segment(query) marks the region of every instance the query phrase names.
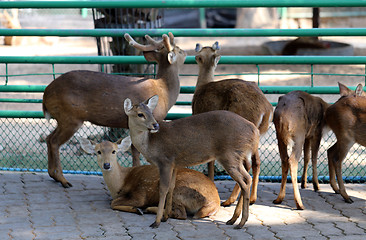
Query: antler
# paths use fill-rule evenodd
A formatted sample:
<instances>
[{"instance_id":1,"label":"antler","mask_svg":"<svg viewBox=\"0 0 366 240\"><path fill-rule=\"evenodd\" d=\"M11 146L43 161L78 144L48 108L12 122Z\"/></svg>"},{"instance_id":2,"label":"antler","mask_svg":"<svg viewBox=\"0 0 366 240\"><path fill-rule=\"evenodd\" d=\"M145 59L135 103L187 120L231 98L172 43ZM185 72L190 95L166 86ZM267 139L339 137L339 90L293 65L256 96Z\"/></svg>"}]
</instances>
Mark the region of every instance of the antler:
<instances>
[{"instance_id":1,"label":"antler","mask_svg":"<svg viewBox=\"0 0 366 240\"><path fill-rule=\"evenodd\" d=\"M145 35L145 39L150 43L148 45L144 45L137 43L127 32L124 36L131 46L142 51L151 51L160 49L165 46L166 48L169 52L173 50L174 41L174 37L172 33L169 32L169 38L165 33L162 37L163 39L159 41L157 41L153 39L148 35Z\"/></svg>"}]
</instances>

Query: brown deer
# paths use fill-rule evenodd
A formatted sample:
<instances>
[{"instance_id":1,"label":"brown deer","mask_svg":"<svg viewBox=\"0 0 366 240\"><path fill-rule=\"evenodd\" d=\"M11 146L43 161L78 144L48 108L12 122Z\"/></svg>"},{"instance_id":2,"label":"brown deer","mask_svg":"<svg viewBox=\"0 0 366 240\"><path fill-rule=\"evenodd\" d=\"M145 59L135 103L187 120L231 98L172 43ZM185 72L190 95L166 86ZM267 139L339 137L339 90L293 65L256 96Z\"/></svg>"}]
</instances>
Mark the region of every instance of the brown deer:
<instances>
[{"instance_id":1,"label":"brown deer","mask_svg":"<svg viewBox=\"0 0 366 240\"><path fill-rule=\"evenodd\" d=\"M258 86L253 82L246 81L239 79L227 79L219 81L214 81L214 72L221 56L216 52L220 49L218 41L210 47L203 47L198 43L195 49L198 53L195 58L199 68L199 72L195 90L192 102L192 110L193 114L197 114L215 110L227 110L238 114L251 122L258 128L261 135L268 130L270 122L272 122L273 110L272 106ZM260 163L259 153L257 149L252 160L253 176L253 181L250 202L252 204L257 200L257 186L259 178ZM221 205L227 206L233 203L237 198L240 189L238 184L236 184L231 196ZM208 164L208 175L210 179L214 180L214 160ZM251 166L248 165L248 172Z\"/></svg>"},{"instance_id":2,"label":"brown deer","mask_svg":"<svg viewBox=\"0 0 366 240\"><path fill-rule=\"evenodd\" d=\"M283 200L285 196L287 176L289 168L294 192L294 198L297 209L302 210L304 209L297 182L298 161L300 160L302 149L304 149L304 167L301 182L301 187L306 189L307 177L307 170L310 159L310 148L311 154L313 174L312 182L315 191L319 191L319 185L317 171L317 156L321 139L325 128L325 112L330 105L318 97L314 96L302 91L292 91L280 97L276 108L274 112L274 121L278 143L282 169L282 176L280 192L276 200L272 201L276 204L280 204ZM290 157L288 154L288 149L291 149Z\"/></svg>"},{"instance_id":3,"label":"brown deer","mask_svg":"<svg viewBox=\"0 0 366 240\"><path fill-rule=\"evenodd\" d=\"M325 117L327 125L330 127L336 136L337 142L327 150L328 159L330 182L333 189L336 193L340 193L347 203L353 203L353 200L348 195L345 188L342 176L342 163L351 147L356 143L366 147L366 95L361 84L358 85L354 92L339 82L340 95L341 95L340 99L327 109ZM338 185L337 185L335 177L337 177Z\"/></svg>"},{"instance_id":4,"label":"brown deer","mask_svg":"<svg viewBox=\"0 0 366 240\"><path fill-rule=\"evenodd\" d=\"M152 113L158 101L158 97L156 94L145 102L134 105L130 99L126 99L124 103L124 108L128 118L132 143L144 156L148 161L158 167L160 176L159 193L159 201L156 220L150 227L159 227L161 220L165 221L170 214L172 202L172 192L176 177L176 168L190 166L208 162L214 159L218 160L232 178L240 185L241 190L241 194L233 216L226 224L233 224L240 215L242 209L242 219L236 228L242 228L249 216L249 196L252 179L244 167L244 162L248 162L251 157L258 150L259 136L259 131L253 124L240 116L231 112L222 110L203 113L167 122L162 121L158 123ZM166 202L166 207L164 212L165 200Z\"/></svg>"},{"instance_id":5,"label":"brown deer","mask_svg":"<svg viewBox=\"0 0 366 240\"><path fill-rule=\"evenodd\" d=\"M150 45L142 45L135 42L130 35L125 34L126 40L134 47L139 50L143 51L146 60L150 61L154 61L158 63L158 71L155 79L145 79L133 77L111 75L99 72L87 71L73 71L63 74L48 85L45 90L43 98L43 112L48 120L51 116L57 120L57 127L46 139L48 150L48 173L55 180L62 183L63 187L68 187L72 186L63 176L62 169L59 157L59 147L74 135L73 134L80 128L84 121L88 121L94 124L116 128L128 128L128 119L121 106L125 98L129 98L135 101L143 101L157 93L160 97L157 107L154 111L156 118L160 120L165 118L168 111L175 103L180 91L179 74L179 69L184 63L186 53L174 44L174 38L173 34L169 33L169 37L164 34L162 41L155 41L147 35L145 37ZM139 165L139 153L132 147L134 165Z\"/></svg>"},{"instance_id":6,"label":"brown deer","mask_svg":"<svg viewBox=\"0 0 366 240\"><path fill-rule=\"evenodd\" d=\"M84 138L79 139L82 149L90 154L97 154L97 162L102 171L104 180L110 192L113 199L111 205L112 209L141 214L144 212L140 209L145 209L145 212L156 213L157 207L159 200L159 172L157 167L152 165L147 165L132 167L123 167L118 163L117 156L117 151L126 152L131 144L130 136L115 143L108 141L104 141L98 144L94 142ZM195 219L209 216L214 214L220 209L220 198L215 184L202 173L197 171L185 168L178 168L173 197L172 211L169 217L180 219L186 219L188 214L193 216Z\"/></svg>"}]
</instances>

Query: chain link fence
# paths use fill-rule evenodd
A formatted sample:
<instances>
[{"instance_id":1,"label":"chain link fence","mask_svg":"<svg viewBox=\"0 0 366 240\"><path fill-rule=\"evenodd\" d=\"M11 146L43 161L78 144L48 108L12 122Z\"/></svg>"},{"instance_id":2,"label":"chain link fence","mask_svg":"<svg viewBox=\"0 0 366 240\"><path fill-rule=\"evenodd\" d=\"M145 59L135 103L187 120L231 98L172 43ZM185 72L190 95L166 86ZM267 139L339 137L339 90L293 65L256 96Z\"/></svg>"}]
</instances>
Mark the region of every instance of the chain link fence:
<instances>
[{"instance_id":1,"label":"chain link fence","mask_svg":"<svg viewBox=\"0 0 366 240\"><path fill-rule=\"evenodd\" d=\"M29 171L47 171L47 147L45 141L45 137L54 129L57 123L54 119L48 122L44 119L30 118L0 118L0 170ZM103 140L110 140L114 137L106 135L106 127L96 126L87 122L83 126L71 139L60 148L60 156L64 171L68 173L95 174L101 174L98 166L96 162L96 156L86 154L81 150L80 145L75 136L85 137L99 142ZM277 142L274 126L273 123L267 133L261 137L260 146L261 170L260 176L262 181L279 181L281 178L281 162L278 151ZM355 182L364 182L366 174L365 159L365 149L356 143L349 153L343 164L343 175L346 176L346 181ZM335 138L333 132L328 132L323 138L319 152L318 161L318 174L321 181L326 182L329 178L326 150L335 143ZM129 152L118 154L119 161L122 166L132 166L132 160ZM225 179L227 174L220 165L216 162L216 174L217 178ZM207 172L206 163L192 168L203 172ZM299 167L299 172L303 172L303 159L300 160ZM312 177L312 170L309 166L309 176ZM143 165L147 162L142 158ZM128 135L127 129L124 136Z\"/></svg>"}]
</instances>

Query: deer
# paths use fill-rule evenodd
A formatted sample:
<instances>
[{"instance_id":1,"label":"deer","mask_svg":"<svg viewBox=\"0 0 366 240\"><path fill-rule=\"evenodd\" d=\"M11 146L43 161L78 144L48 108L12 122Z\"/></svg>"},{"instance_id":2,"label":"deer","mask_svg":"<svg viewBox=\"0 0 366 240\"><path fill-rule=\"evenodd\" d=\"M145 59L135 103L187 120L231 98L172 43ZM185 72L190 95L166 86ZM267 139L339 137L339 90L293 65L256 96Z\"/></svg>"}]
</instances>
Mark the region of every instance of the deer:
<instances>
[{"instance_id":1,"label":"deer","mask_svg":"<svg viewBox=\"0 0 366 240\"><path fill-rule=\"evenodd\" d=\"M65 73L55 79L46 87L43 97L43 111L46 119L54 118L57 122L57 127L47 136L46 140L48 151L48 172L51 178L60 183L66 188L73 186L63 175L59 155L59 147L74 135L74 134L82 125L84 121L88 121L94 124L104 126L115 128L128 128L128 120L126 114L120 106L126 97L136 101L143 101L155 94L159 94L160 98L157 106L154 111L156 119L161 120L165 118L169 109L174 105L180 92L179 69L183 66L186 56L186 52L174 44L174 35L171 33L163 35L161 41L156 41L147 35L145 37L149 44L143 45L138 43L127 33L123 36L133 47L143 52L145 59L150 62L156 62L158 66L156 78L143 78L127 76L121 76L92 71L84 71L78 70ZM140 165L139 154L132 145L133 166Z\"/></svg>"},{"instance_id":2,"label":"deer","mask_svg":"<svg viewBox=\"0 0 366 240\"><path fill-rule=\"evenodd\" d=\"M235 228L242 228L247 220L249 215L249 200L250 188L252 181L251 177L244 167L244 162L248 162L258 148L259 138L259 131L252 123L238 115L229 111L222 110L212 111L170 121L162 121L158 122L152 114L158 102L159 96L155 95L143 102L137 103L133 103L131 99L126 98L124 102L124 109L128 119L129 126L132 143L141 154L145 157L148 162L158 167L160 179L159 188L159 202L155 222L149 226L155 228L159 227L161 221L166 221L172 208L172 193L177 173L177 168L191 166L211 161L215 158L223 166L228 173L239 185L241 189L241 193L232 218L226 224L233 225L242 212L242 217L240 222Z\"/></svg>"},{"instance_id":3,"label":"deer","mask_svg":"<svg viewBox=\"0 0 366 240\"><path fill-rule=\"evenodd\" d=\"M344 199L346 203L353 203L353 201L346 192L342 176L342 163L350 149L355 143L366 146L366 138L365 134L366 126L366 94L363 90L362 84L358 84L355 90L351 90L346 86L338 82L341 97L331 106L327 110L325 116L326 123L334 133L337 139L336 143L327 150L330 184L335 193L340 194ZM337 177L338 187L337 185L335 177Z\"/></svg>"},{"instance_id":4,"label":"deer","mask_svg":"<svg viewBox=\"0 0 366 240\"><path fill-rule=\"evenodd\" d=\"M131 144L131 138L127 137L116 142L104 141L99 143L83 138L79 138L80 146L87 154L97 154L97 162L103 174L103 178L112 197L111 209L140 214L147 213L156 213L159 197L159 172L157 167L153 165L146 165L131 167L123 167L118 163L117 152L127 152ZM186 168L178 168L177 173L175 187L173 193L173 198L172 211L169 217L185 220L188 215L193 215L193 219L204 218L215 214L220 209L220 198L215 184L201 172Z\"/></svg>"},{"instance_id":5,"label":"deer","mask_svg":"<svg viewBox=\"0 0 366 240\"><path fill-rule=\"evenodd\" d=\"M278 204L282 203L286 193L286 183L289 168L294 192L294 198L297 209L301 210L305 209L301 199L297 181L298 162L300 160L302 149L304 149L304 167L301 182L301 188L306 188L307 182L307 170L310 159L310 149L311 155L313 174L312 183L315 191L319 191L319 186L317 170L317 156L322 135L327 132L325 117L325 113L329 106L329 104L319 97L310 95L311 94L301 91L293 91L279 97L277 108L275 108L273 121L275 126L278 145L281 161L282 175L280 191L277 198L273 203Z\"/></svg>"},{"instance_id":6,"label":"deer","mask_svg":"<svg viewBox=\"0 0 366 240\"><path fill-rule=\"evenodd\" d=\"M192 113L195 114L216 110L226 110L238 114L251 122L258 128L261 135L267 132L269 125L272 121L273 113L273 108L271 104L257 85L253 82L247 81L240 79L226 79L218 81L214 81L214 73L221 56L216 52L221 49L217 41L210 47L203 47L197 42L195 50L197 54L195 58L199 68L199 72L195 90L192 101ZM252 160L253 180L250 202L250 204L256 203L257 195L257 187L259 179L260 165L260 159L258 150L257 149ZM222 203L222 206L229 206L237 199L240 189L238 184L236 184L231 195L226 201ZM210 179L214 180L214 160L208 164L208 175ZM249 164L246 169L249 171L251 166Z\"/></svg>"}]
</instances>

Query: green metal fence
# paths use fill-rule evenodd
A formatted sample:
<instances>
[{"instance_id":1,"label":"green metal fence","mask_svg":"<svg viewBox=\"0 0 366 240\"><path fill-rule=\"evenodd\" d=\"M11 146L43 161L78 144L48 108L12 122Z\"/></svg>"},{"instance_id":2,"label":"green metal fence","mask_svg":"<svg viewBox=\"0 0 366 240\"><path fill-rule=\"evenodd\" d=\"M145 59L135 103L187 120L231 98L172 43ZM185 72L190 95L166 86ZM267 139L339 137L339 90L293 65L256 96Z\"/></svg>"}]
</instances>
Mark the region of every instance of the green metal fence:
<instances>
[{"instance_id":1,"label":"green metal fence","mask_svg":"<svg viewBox=\"0 0 366 240\"><path fill-rule=\"evenodd\" d=\"M277 97L293 90L302 90L314 94L335 95L334 99L338 98L338 88L335 81L333 86L323 86L317 82L317 77L328 76L338 79L354 79L354 87L360 82L366 82L366 57L362 56L316 56L222 56L219 65L252 65L251 71L231 74L253 76L262 90L275 106ZM53 119L49 124L45 119L41 111L18 110L14 108L9 110L0 110L0 170L30 171L47 171L47 149L44 140L45 136L55 128L56 123ZM177 37L220 37L299 36L345 36L362 37L366 36L366 28L344 28L340 29L144 29L20 29L0 29L0 36L46 36L75 37L123 36L126 31L135 37L147 34L158 37L170 31ZM50 57L32 56L0 56L0 90L2 103L40 105L45 85L12 85L13 80L31 73L19 74L12 73L12 65L20 66L24 64L49 65L48 71L33 73L33 76L42 76L51 80L63 73L55 70L59 64L87 64L91 65L125 63L146 64L146 60L139 56L116 56L112 57L94 56L54 56ZM132 8L142 7L149 8L214 7L337 7L343 6L354 7L366 6L366 1L310 1L280 1L209 1L205 0L197 1L166 1L22 1L0 2L0 8L75 8L110 7ZM94 156L83 154L76 139L72 138L69 142L63 145L60 150L61 159L65 172L89 174L100 174ZM279 181L281 174L281 165L277 148L277 142L273 125L270 129L261 139L260 149L261 165L261 181ZM344 175L347 180L354 182L364 182L366 177L365 154L363 147L355 145L344 163ZM309 84L305 86L270 86L262 84L261 79L274 74L286 76L293 75L295 79L300 76L305 76L309 78ZM329 133L322 139L318 160L318 170L321 181L327 181L328 171L326 155L326 151L335 141L333 134ZM106 137L107 128L85 123L77 134L83 136L88 136L100 140ZM338 74L335 67L333 72L320 72L315 69L318 65L340 65L358 66L364 70ZM273 73L265 67L269 65L276 65L287 66L302 65L307 66L307 71L286 71ZM23 93L36 94L34 98L2 97L10 93L14 95ZM119 155L122 164L129 167L132 162L128 153ZM168 119L174 119L191 115L185 112L168 113ZM181 90L181 95L191 95L194 90L194 86L183 86ZM191 100L178 100L177 106L189 106ZM188 56L184 64L195 64L194 56ZM224 173L221 167L217 165L217 176ZM206 166L202 165L194 168L204 171ZM298 169L302 172L302 160Z\"/></svg>"}]
</instances>

